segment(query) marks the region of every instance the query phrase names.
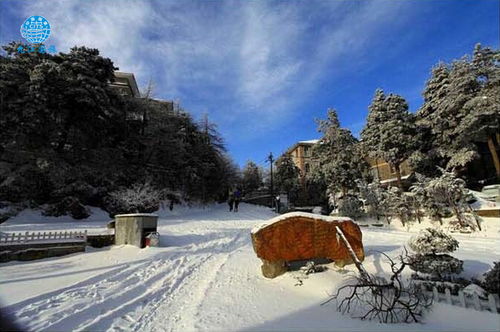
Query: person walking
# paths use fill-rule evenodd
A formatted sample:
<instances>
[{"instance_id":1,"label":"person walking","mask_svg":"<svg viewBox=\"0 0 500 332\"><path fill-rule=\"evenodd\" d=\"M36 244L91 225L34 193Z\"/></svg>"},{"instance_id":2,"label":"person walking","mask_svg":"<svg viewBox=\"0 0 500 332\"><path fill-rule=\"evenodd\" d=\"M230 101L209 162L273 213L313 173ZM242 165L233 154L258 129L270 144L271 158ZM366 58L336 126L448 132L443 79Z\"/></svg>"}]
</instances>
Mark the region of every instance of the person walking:
<instances>
[{"instance_id":1,"label":"person walking","mask_svg":"<svg viewBox=\"0 0 500 332\"><path fill-rule=\"evenodd\" d=\"M229 190L228 197L228 201L227 201L229 206L229 210L230 212L233 211L233 206L235 201L234 194L232 190Z\"/></svg>"},{"instance_id":2,"label":"person walking","mask_svg":"<svg viewBox=\"0 0 500 332\"><path fill-rule=\"evenodd\" d=\"M241 191L238 189L237 188L234 192L233 197L234 195L234 212L238 212L238 207L241 200Z\"/></svg>"}]
</instances>

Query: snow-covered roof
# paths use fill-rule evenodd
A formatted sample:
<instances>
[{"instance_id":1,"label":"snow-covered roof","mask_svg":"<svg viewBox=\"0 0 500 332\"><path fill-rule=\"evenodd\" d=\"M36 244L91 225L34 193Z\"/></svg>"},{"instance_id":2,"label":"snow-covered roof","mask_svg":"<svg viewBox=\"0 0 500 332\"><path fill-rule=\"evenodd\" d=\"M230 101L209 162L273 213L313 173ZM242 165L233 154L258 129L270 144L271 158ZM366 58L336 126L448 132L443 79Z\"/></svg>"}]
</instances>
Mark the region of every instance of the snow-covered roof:
<instances>
[{"instance_id":1,"label":"snow-covered roof","mask_svg":"<svg viewBox=\"0 0 500 332\"><path fill-rule=\"evenodd\" d=\"M145 216L158 217L158 215L157 214L145 213L134 213L130 214L119 214L114 216L117 217L141 217Z\"/></svg>"},{"instance_id":2,"label":"snow-covered roof","mask_svg":"<svg viewBox=\"0 0 500 332\"><path fill-rule=\"evenodd\" d=\"M296 217L303 217L330 222L340 222L353 220L347 217L338 217L326 216L317 214L302 212L290 212L273 218L266 222L256 226L252 229L251 233L255 233L264 228L273 224L284 220L289 218Z\"/></svg>"},{"instance_id":3,"label":"snow-covered roof","mask_svg":"<svg viewBox=\"0 0 500 332\"><path fill-rule=\"evenodd\" d=\"M300 141L297 143L310 144L315 144L319 142L319 139L315 139L311 140Z\"/></svg>"}]
</instances>

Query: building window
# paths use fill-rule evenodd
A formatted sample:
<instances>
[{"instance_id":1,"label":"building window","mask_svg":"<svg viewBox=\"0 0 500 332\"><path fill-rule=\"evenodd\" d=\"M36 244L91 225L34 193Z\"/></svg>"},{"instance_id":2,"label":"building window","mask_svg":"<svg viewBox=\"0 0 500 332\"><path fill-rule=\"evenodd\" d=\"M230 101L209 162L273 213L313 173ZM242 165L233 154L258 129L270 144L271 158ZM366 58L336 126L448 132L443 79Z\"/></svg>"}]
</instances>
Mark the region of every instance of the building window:
<instances>
[{"instance_id":1,"label":"building window","mask_svg":"<svg viewBox=\"0 0 500 332\"><path fill-rule=\"evenodd\" d=\"M307 162L305 165L305 171L307 174L310 170L310 166Z\"/></svg>"},{"instance_id":2,"label":"building window","mask_svg":"<svg viewBox=\"0 0 500 332\"><path fill-rule=\"evenodd\" d=\"M395 168L390 164L389 165L389 166L391 174L395 174L396 172Z\"/></svg>"},{"instance_id":3,"label":"building window","mask_svg":"<svg viewBox=\"0 0 500 332\"><path fill-rule=\"evenodd\" d=\"M304 146L304 156L308 157L306 156L308 156L309 148L308 146Z\"/></svg>"}]
</instances>

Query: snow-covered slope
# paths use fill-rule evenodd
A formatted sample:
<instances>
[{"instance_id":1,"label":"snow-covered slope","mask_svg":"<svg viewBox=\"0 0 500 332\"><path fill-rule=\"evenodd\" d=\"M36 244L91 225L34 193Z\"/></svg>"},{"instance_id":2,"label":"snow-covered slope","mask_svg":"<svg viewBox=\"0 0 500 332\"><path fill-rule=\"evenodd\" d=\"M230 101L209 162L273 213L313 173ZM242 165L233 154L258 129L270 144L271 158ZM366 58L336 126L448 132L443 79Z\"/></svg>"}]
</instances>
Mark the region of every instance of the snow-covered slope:
<instances>
[{"instance_id":1,"label":"snow-covered slope","mask_svg":"<svg viewBox=\"0 0 500 332\"><path fill-rule=\"evenodd\" d=\"M76 330L177 331L276 330L446 330L461 331L500 330L499 315L438 304L423 325L387 325L351 319L336 312L334 305L320 305L350 273L353 266L341 271L331 264L326 272L311 275L296 287L298 272L291 272L272 280L266 279L260 273L260 261L254 254L250 239L250 229L276 216L270 209L242 204L239 214L227 212L225 204L208 208L177 209L172 213L164 211L160 213L159 231L161 235L161 247L142 249L126 246L97 249L89 248L87 253L29 262L12 262L0 265L0 298L8 312L17 317L28 329L57 331ZM369 271L383 274L387 269L378 250L396 256L412 234L401 230L362 229L366 254L365 266ZM494 237L457 236L461 246L456 256L464 261L465 274L480 276L500 257L498 252L491 249L500 247L500 240Z\"/></svg>"}]
</instances>

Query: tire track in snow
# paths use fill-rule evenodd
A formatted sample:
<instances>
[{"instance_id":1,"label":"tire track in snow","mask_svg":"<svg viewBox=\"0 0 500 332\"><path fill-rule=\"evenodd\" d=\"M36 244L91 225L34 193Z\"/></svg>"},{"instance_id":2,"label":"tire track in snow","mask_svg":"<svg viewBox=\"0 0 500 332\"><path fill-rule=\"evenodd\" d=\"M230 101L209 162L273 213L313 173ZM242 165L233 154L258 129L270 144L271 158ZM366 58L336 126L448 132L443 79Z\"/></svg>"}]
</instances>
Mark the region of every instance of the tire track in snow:
<instances>
[{"instance_id":1,"label":"tire track in snow","mask_svg":"<svg viewBox=\"0 0 500 332\"><path fill-rule=\"evenodd\" d=\"M127 269L122 271L111 277L106 277L95 283L81 287L75 287L57 295L32 304L15 313L20 322L30 329L37 330L45 329L56 330L70 330L99 313L105 311L107 307L113 307L113 304L136 294L139 294L144 286L137 282L142 279L147 283L154 281L150 276L146 276L144 272L146 268L151 265L151 261L134 265ZM34 320L33 317L39 318Z\"/></svg>"},{"instance_id":2,"label":"tire track in snow","mask_svg":"<svg viewBox=\"0 0 500 332\"><path fill-rule=\"evenodd\" d=\"M174 288L172 293L165 294L154 305L154 307L146 307L142 316L134 323L126 326L121 325L119 330L128 330L141 331L145 330L190 331L198 329L196 324L192 324L195 319L199 318L199 311L202 304L208 291L216 280L219 272L234 252L240 247L246 243L243 239L242 235L247 233L239 231L232 240L219 248L219 253L216 248L210 258L200 263L197 267L197 273L191 275L180 283L178 288Z\"/></svg>"}]
</instances>

